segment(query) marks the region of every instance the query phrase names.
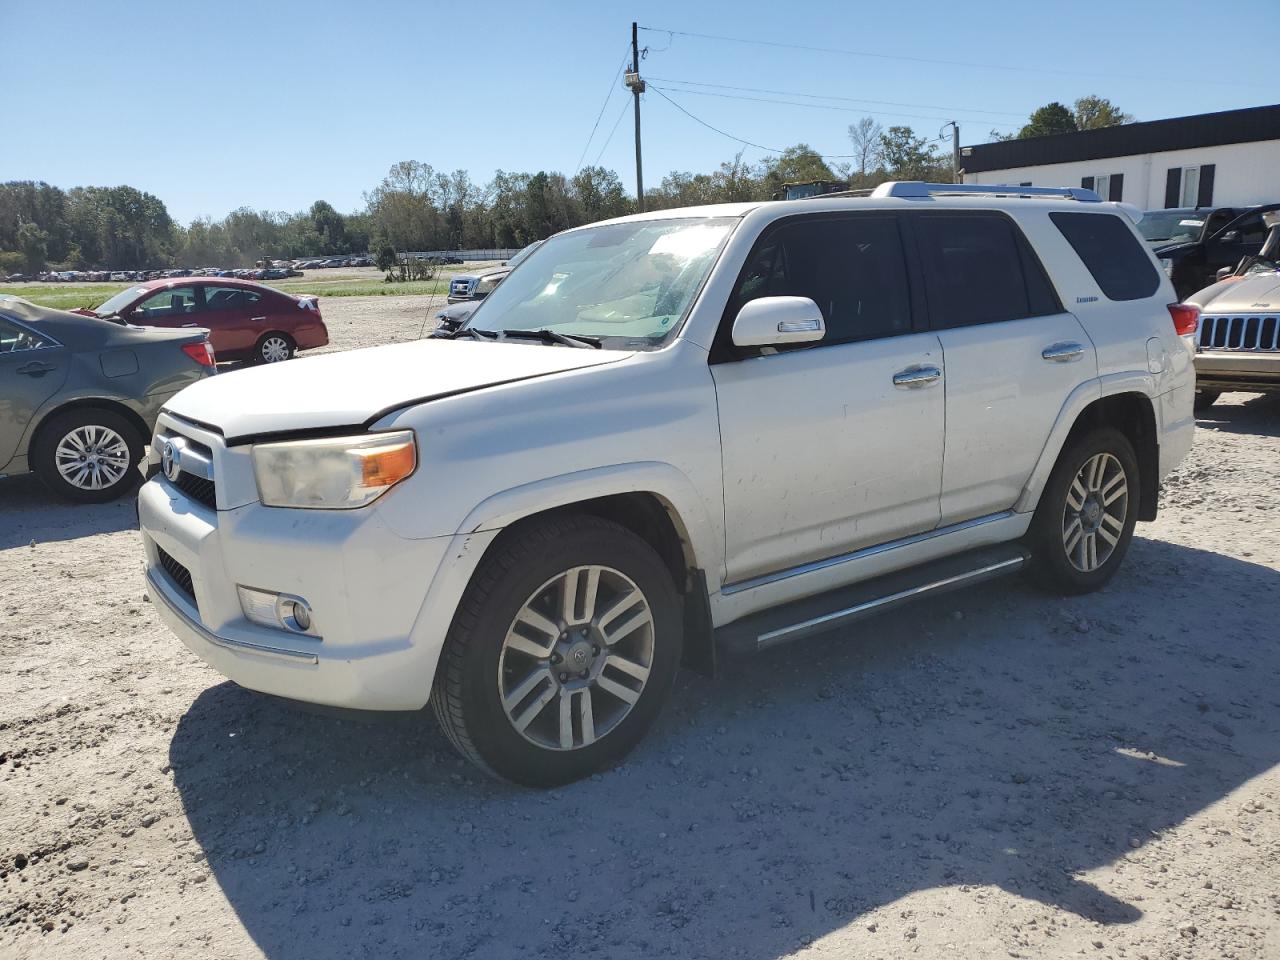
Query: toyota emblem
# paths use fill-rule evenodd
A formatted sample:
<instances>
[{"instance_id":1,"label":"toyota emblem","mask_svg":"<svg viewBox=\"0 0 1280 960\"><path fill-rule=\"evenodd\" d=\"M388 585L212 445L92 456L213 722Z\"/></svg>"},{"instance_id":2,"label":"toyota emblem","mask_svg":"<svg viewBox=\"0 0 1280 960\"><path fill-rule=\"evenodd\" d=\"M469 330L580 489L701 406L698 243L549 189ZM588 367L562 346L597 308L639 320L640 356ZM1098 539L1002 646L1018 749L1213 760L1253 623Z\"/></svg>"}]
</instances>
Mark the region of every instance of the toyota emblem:
<instances>
[{"instance_id":1,"label":"toyota emblem","mask_svg":"<svg viewBox=\"0 0 1280 960\"><path fill-rule=\"evenodd\" d=\"M181 471L177 448L172 441L167 441L164 446L162 453L162 469L166 477L170 480L176 482Z\"/></svg>"}]
</instances>

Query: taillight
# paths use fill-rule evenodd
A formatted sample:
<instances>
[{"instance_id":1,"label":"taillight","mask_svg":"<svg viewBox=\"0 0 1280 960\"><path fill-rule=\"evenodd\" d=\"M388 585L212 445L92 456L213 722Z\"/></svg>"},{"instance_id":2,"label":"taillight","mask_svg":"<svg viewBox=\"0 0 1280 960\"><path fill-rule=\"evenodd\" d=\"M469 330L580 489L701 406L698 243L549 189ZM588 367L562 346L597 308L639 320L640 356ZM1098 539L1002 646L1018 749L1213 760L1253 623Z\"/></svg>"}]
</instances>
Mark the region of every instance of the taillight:
<instances>
[{"instance_id":1,"label":"taillight","mask_svg":"<svg viewBox=\"0 0 1280 960\"><path fill-rule=\"evenodd\" d=\"M181 350L201 366L215 367L215 356L212 344L207 340L183 344Z\"/></svg>"},{"instance_id":2,"label":"taillight","mask_svg":"<svg viewBox=\"0 0 1280 960\"><path fill-rule=\"evenodd\" d=\"M1180 303L1168 304L1168 309L1171 316L1176 333L1180 336L1191 336L1196 333L1200 311L1197 306Z\"/></svg>"}]
</instances>

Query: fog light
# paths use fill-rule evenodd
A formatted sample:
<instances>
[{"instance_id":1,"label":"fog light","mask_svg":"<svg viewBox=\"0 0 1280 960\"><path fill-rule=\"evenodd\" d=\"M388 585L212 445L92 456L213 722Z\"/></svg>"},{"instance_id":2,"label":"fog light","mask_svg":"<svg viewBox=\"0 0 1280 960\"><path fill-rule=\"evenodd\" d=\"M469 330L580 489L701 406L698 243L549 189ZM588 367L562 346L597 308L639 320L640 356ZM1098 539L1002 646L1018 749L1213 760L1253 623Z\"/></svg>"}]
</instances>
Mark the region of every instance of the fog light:
<instances>
[{"instance_id":1,"label":"fog light","mask_svg":"<svg viewBox=\"0 0 1280 960\"><path fill-rule=\"evenodd\" d=\"M318 638L319 634L314 630L314 619L308 603L302 598L238 585L237 589L243 613L250 622L274 629L280 629L295 633L299 633Z\"/></svg>"}]
</instances>

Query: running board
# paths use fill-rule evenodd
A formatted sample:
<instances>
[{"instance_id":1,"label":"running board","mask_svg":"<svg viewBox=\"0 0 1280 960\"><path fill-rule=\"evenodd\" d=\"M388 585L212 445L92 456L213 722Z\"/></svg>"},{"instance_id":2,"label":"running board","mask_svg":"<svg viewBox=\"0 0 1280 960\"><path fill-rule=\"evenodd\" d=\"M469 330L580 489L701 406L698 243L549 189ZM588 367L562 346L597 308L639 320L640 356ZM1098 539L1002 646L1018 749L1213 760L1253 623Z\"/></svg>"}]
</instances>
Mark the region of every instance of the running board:
<instances>
[{"instance_id":1,"label":"running board","mask_svg":"<svg viewBox=\"0 0 1280 960\"><path fill-rule=\"evenodd\" d=\"M1028 562L1029 554L1020 544L1010 543L970 551L796 601L752 615L719 628L716 632L717 644L730 653L754 652L787 642L822 633L914 600L969 586L1016 572Z\"/></svg>"}]
</instances>

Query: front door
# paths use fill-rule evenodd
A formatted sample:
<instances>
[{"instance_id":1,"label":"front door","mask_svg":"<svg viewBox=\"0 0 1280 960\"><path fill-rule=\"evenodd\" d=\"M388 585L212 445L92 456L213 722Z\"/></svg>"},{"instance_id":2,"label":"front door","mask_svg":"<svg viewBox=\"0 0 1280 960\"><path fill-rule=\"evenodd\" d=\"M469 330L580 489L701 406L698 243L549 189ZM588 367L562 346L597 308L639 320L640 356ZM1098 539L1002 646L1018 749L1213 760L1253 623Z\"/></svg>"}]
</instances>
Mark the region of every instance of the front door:
<instances>
[{"instance_id":1,"label":"front door","mask_svg":"<svg viewBox=\"0 0 1280 960\"><path fill-rule=\"evenodd\" d=\"M69 353L67 349L28 327L0 318L0 473L13 457L35 414L66 380L69 369Z\"/></svg>"},{"instance_id":2,"label":"front door","mask_svg":"<svg viewBox=\"0 0 1280 960\"><path fill-rule=\"evenodd\" d=\"M1034 468L1067 397L1078 385L1097 378L1095 347L1075 316L1063 310L1036 255L1012 219L998 212L915 214L911 218L926 284L932 325L940 338L946 365L946 450L943 465L940 522L943 526L1007 510L1014 505Z\"/></svg>"},{"instance_id":3,"label":"front door","mask_svg":"<svg viewBox=\"0 0 1280 960\"><path fill-rule=\"evenodd\" d=\"M135 305L125 319L133 325L167 327L199 326L197 315L198 305L195 285L184 285L158 289Z\"/></svg>"},{"instance_id":4,"label":"front door","mask_svg":"<svg viewBox=\"0 0 1280 960\"><path fill-rule=\"evenodd\" d=\"M721 426L726 533L727 582L733 583L934 528L938 519L944 427L943 358L937 335L917 331L898 218L892 214L792 216L769 227L757 243L728 306L711 358ZM761 296L808 296L820 306L828 329L824 341L792 349L735 348L731 342L732 320L743 303Z\"/></svg>"}]
</instances>

